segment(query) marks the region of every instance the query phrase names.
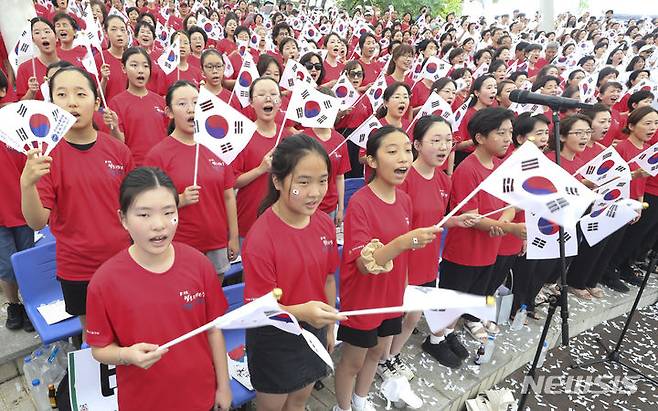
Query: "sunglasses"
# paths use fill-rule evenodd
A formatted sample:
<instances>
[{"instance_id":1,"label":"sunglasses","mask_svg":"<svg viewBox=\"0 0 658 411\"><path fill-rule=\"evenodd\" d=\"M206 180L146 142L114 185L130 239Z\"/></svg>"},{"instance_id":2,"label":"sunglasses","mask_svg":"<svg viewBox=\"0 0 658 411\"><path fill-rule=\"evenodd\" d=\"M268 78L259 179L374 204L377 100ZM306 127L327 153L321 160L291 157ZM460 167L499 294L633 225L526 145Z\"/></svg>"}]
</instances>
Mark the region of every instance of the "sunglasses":
<instances>
[{"instance_id":1,"label":"sunglasses","mask_svg":"<svg viewBox=\"0 0 658 411\"><path fill-rule=\"evenodd\" d=\"M362 72L364 71L352 71L348 72L349 76L353 78L362 78L364 73Z\"/></svg>"},{"instance_id":2,"label":"sunglasses","mask_svg":"<svg viewBox=\"0 0 658 411\"><path fill-rule=\"evenodd\" d=\"M315 68L315 70L320 71L322 70L323 66L321 63L317 63L315 64L308 62L304 64L304 67L309 71Z\"/></svg>"}]
</instances>

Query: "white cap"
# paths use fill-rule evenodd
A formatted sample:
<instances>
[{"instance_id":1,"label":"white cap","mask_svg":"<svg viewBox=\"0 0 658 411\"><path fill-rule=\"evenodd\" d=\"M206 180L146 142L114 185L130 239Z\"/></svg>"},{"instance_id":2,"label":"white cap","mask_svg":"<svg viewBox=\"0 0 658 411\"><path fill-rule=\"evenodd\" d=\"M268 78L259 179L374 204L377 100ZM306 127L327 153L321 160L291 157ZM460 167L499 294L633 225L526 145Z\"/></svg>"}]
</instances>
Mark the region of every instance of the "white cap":
<instances>
[{"instance_id":1,"label":"white cap","mask_svg":"<svg viewBox=\"0 0 658 411\"><path fill-rule=\"evenodd\" d=\"M655 48L655 46L654 45L646 44L639 49L638 53L643 53L641 52L649 51Z\"/></svg>"},{"instance_id":2,"label":"white cap","mask_svg":"<svg viewBox=\"0 0 658 411\"><path fill-rule=\"evenodd\" d=\"M381 392L388 401L394 402L403 401L409 409L419 409L423 404L423 400L420 398L412 391L409 383L405 377L400 376L387 379L382 383L380 390Z\"/></svg>"}]
</instances>

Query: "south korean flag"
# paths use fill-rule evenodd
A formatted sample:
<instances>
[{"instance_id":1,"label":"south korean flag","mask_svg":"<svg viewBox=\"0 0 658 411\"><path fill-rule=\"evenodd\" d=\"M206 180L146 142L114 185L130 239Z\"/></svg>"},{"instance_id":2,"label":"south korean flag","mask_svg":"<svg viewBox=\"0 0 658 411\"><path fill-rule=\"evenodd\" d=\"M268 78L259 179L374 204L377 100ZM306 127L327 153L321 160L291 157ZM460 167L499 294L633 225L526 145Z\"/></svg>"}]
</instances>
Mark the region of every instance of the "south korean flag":
<instances>
[{"instance_id":1,"label":"south korean flag","mask_svg":"<svg viewBox=\"0 0 658 411\"><path fill-rule=\"evenodd\" d=\"M503 201L561 225L567 229L572 229L589 206L596 198L596 194L559 166L550 160L531 142L526 142L519 148L502 164L497 168L478 187Z\"/></svg>"},{"instance_id":2,"label":"south korean flag","mask_svg":"<svg viewBox=\"0 0 658 411\"><path fill-rule=\"evenodd\" d=\"M42 154L47 155L52 151L75 122L76 118L68 112L56 105L48 102L33 100L24 100L19 102L9 104L0 109L0 123L5 125L0 133L0 139L8 146L17 151L25 153L32 149L40 149Z\"/></svg>"},{"instance_id":3,"label":"south korean flag","mask_svg":"<svg viewBox=\"0 0 658 411\"><path fill-rule=\"evenodd\" d=\"M340 102L337 98L321 93L306 83L299 82L294 90L287 109L287 118L299 123L304 127L323 128L333 128L340 106Z\"/></svg>"},{"instance_id":4,"label":"south korean flag","mask_svg":"<svg viewBox=\"0 0 658 411\"><path fill-rule=\"evenodd\" d=\"M613 147L609 147L579 169L576 173L595 184L600 186L608 182L619 178L623 180L631 180L631 175L630 168L626 162Z\"/></svg>"},{"instance_id":5,"label":"south korean flag","mask_svg":"<svg viewBox=\"0 0 658 411\"><path fill-rule=\"evenodd\" d=\"M382 127L381 122L373 115L372 115L348 136L348 139L358 146L364 149L366 148L367 141L371 133L376 130Z\"/></svg>"},{"instance_id":6,"label":"south korean flag","mask_svg":"<svg viewBox=\"0 0 658 411\"><path fill-rule=\"evenodd\" d=\"M223 28L219 22L214 22L206 17L201 13L199 12L196 25L204 30L208 38L215 40L221 40L224 36Z\"/></svg>"},{"instance_id":7,"label":"south korean flag","mask_svg":"<svg viewBox=\"0 0 658 411\"><path fill-rule=\"evenodd\" d=\"M450 123L453 129L456 129L454 115L450 106L438 93L432 92L427 101L423 105L414 119L414 122L423 116L432 115L438 116L443 118Z\"/></svg>"},{"instance_id":8,"label":"south korean flag","mask_svg":"<svg viewBox=\"0 0 658 411\"><path fill-rule=\"evenodd\" d=\"M233 92L240 102L241 106L245 107L249 105L249 90L253 81L260 77L256 67L256 65L250 55L246 55L234 86Z\"/></svg>"},{"instance_id":9,"label":"south korean flag","mask_svg":"<svg viewBox=\"0 0 658 411\"><path fill-rule=\"evenodd\" d=\"M434 82L443 77L447 74L451 67L450 63L444 61L435 56L431 56L433 57L428 58L421 72L421 78L430 80Z\"/></svg>"},{"instance_id":10,"label":"south korean flag","mask_svg":"<svg viewBox=\"0 0 658 411\"><path fill-rule=\"evenodd\" d=\"M203 87L201 86L195 109L195 129L194 138L196 143L204 145L225 163L229 165L246 146L256 130L256 125L246 117Z\"/></svg>"},{"instance_id":11,"label":"south korean flag","mask_svg":"<svg viewBox=\"0 0 658 411\"><path fill-rule=\"evenodd\" d=\"M288 59L287 63L281 76L280 85L282 89L289 90L293 90L295 84L301 81L314 87L317 86L315 82L308 71L304 66L292 59Z\"/></svg>"},{"instance_id":12,"label":"south korean flag","mask_svg":"<svg viewBox=\"0 0 658 411\"><path fill-rule=\"evenodd\" d=\"M620 197L613 201L598 201L592 208L591 212L582 217L579 223L583 234L588 244L592 247L604 239L629 223L640 216L640 212L643 207L642 203L631 199Z\"/></svg>"},{"instance_id":13,"label":"south korean flag","mask_svg":"<svg viewBox=\"0 0 658 411\"><path fill-rule=\"evenodd\" d=\"M8 59L14 72L17 73L18 67L24 62L34 58L34 48L31 33L32 32L29 23L19 36L16 44L9 54Z\"/></svg>"},{"instance_id":14,"label":"south korean flag","mask_svg":"<svg viewBox=\"0 0 658 411\"><path fill-rule=\"evenodd\" d=\"M171 73L176 69L177 69L180 62L180 39L178 35L174 40L162 53L157 62L163 71L167 75Z\"/></svg>"},{"instance_id":15,"label":"south korean flag","mask_svg":"<svg viewBox=\"0 0 658 411\"><path fill-rule=\"evenodd\" d=\"M337 98L341 101L340 109L345 110L352 106L358 99L360 94L354 87L345 74L342 74L332 89Z\"/></svg>"},{"instance_id":16,"label":"south korean flag","mask_svg":"<svg viewBox=\"0 0 658 411\"><path fill-rule=\"evenodd\" d=\"M385 77L385 73L383 70L379 76L366 92L366 96L368 99L374 112L376 112L379 107L383 102L383 94L387 87L387 83Z\"/></svg>"},{"instance_id":17,"label":"south korean flag","mask_svg":"<svg viewBox=\"0 0 658 411\"><path fill-rule=\"evenodd\" d=\"M653 177L658 176L658 143L655 143L637 156L630 160L629 163L633 163L634 162L641 168Z\"/></svg>"},{"instance_id":18,"label":"south korean flag","mask_svg":"<svg viewBox=\"0 0 658 411\"><path fill-rule=\"evenodd\" d=\"M553 259L560 257L559 229L559 225L549 220L532 213L526 213L527 244L526 259L531 260ZM574 225L573 227L564 229L565 254L566 257L577 255L578 251L578 243L576 229Z\"/></svg>"}]
</instances>

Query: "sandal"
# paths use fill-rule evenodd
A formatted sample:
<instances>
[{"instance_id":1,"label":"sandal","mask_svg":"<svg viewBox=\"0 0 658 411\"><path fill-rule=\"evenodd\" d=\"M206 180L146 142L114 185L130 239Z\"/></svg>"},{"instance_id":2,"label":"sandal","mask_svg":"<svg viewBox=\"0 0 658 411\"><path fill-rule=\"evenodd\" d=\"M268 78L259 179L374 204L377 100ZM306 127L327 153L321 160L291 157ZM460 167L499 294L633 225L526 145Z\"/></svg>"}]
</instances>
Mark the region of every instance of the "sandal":
<instances>
[{"instance_id":1,"label":"sandal","mask_svg":"<svg viewBox=\"0 0 658 411\"><path fill-rule=\"evenodd\" d=\"M488 333L492 335L496 335L500 333L501 331L497 324L492 321L488 321L484 323L484 326L487 332Z\"/></svg>"},{"instance_id":2,"label":"sandal","mask_svg":"<svg viewBox=\"0 0 658 411\"><path fill-rule=\"evenodd\" d=\"M592 300L592 294L591 294L585 289L577 289L573 287L569 287L569 292L576 296L578 298L585 300Z\"/></svg>"},{"instance_id":3,"label":"sandal","mask_svg":"<svg viewBox=\"0 0 658 411\"><path fill-rule=\"evenodd\" d=\"M464 327L467 332L471 337L477 341L484 341L488 338L488 334L485 328L481 322L476 322L464 321Z\"/></svg>"},{"instance_id":4,"label":"sandal","mask_svg":"<svg viewBox=\"0 0 658 411\"><path fill-rule=\"evenodd\" d=\"M537 312L533 311L528 311L527 313L527 317L532 319L535 320L541 320L542 318Z\"/></svg>"},{"instance_id":5,"label":"sandal","mask_svg":"<svg viewBox=\"0 0 658 411\"><path fill-rule=\"evenodd\" d=\"M604 293L602 289L597 287L593 287L595 288L587 288L587 290L592 296L596 298L600 298L604 297Z\"/></svg>"}]
</instances>

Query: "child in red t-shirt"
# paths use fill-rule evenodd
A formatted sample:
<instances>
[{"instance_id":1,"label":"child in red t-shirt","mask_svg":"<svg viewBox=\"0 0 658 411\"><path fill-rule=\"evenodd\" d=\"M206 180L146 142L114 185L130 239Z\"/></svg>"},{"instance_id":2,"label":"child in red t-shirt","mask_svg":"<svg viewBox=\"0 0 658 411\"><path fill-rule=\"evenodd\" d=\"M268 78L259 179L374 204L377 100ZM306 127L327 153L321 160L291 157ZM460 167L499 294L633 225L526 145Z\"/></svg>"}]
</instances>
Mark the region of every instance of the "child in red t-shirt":
<instances>
[{"instance_id":1,"label":"child in red t-shirt","mask_svg":"<svg viewBox=\"0 0 658 411\"><path fill-rule=\"evenodd\" d=\"M230 267L230 262L239 255L238 225L234 189L234 176L232 170L207 148L194 142L194 113L198 92L193 84L186 81L182 81L174 84L167 93L167 114L173 120L174 130L151 150L146 157L145 163L160 168L171 176L179 193L179 210L181 221L176 234L176 241L189 245L204 253L213 263L221 282L223 275ZM195 160L198 165L195 169Z\"/></svg>"},{"instance_id":2,"label":"child in red t-shirt","mask_svg":"<svg viewBox=\"0 0 658 411\"><path fill-rule=\"evenodd\" d=\"M448 160L452 147L452 128L443 118L436 116L424 116L419 119L414 128L413 137L416 158L404 182L400 185L400 189L409 195L412 202L412 228L428 227L439 222L445 214L451 189L450 177L442 170L443 164ZM436 287L439 260L440 240L437 239L424 248L414 251L409 257L408 284L426 287ZM469 354L454 333L454 323L446 330L440 330L429 336L422 345L423 349L445 366L457 368ZM406 314L402 327L402 332L394 337L391 348L391 354L396 365L403 361L398 356L421 317L422 312L411 312ZM467 227L474 224L475 220L466 213L449 219L442 226L446 228L456 226ZM404 372L404 366L397 370Z\"/></svg>"},{"instance_id":3,"label":"child in red t-shirt","mask_svg":"<svg viewBox=\"0 0 658 411\"><path fill-rule=\"evenodd\" d=\"M228 103L231 98L231 91L223 86L224 74L225 66L222 53L214 49L207 49L201 54L200 63L204 78L203 85L204 87L223 101Z\"/></svg>"},{"instance_id":4,"label":"child in red t-shirt","mask_svg":"<svg viewBox=\"0 0 658 411\"><path fill-rule=\"evenodd\" d=\"M284 309L299 319L300 325L325 343L329 352L333 351L335 322L346 318L335 313L336 287L334 277L338 262L335 225L324 212L316 212L327 190L331 164L326 152L317 140L302 134L297 134L281 142L273 152L269 190L259 209L259 216L244 241L243 258L245 281L245 300L254 299L271 292L273 288L280 288L283 292L280 302ZM328 374L326 364L307 344L303 337L290 334L271 326L246 330L247 353L251 380L256 392L257 407L281 410L292 404L302 409L312 391L313 384Z\"/></svg>"},{"instance_id":5,"label":"child in red t-shirt","mask_svg":"<svg viewBox=\"0 0 658 411\"><path fill-rule=\"evenodd\" d=\"M93 128L92 117L100 102L94 80L88 73L76 67L65 67L56 72L50 80L50 92L53 103L74 114L77 120L49 156L41 156L37 149L31 150L21 178L22 209L26 222L34 229L42 229L48 222L57 242L57 277L61 284L67 313L79 316L84 327L85 321L87 286L93 274L103 262L130 244L129 240L117 219L118 191L123 176L134 167L129 149L121 142Z\"/></svg>"},{"instance_id":6,"label":"child in red t-shirt","mask_svg":"<svg viewBox=\"0 0 658 411\"><path fill-rule=\"evenodd\" d=\"M29 99L43 100L44 98L40 89L40 85L45 81L47 66L60 60L57 54L55 29L50 21L40 17L36 17L31 20L31 31L33 43L36 47L34 58L24 62L19 65L16 75L16 96L18 100Z\"/></svg>"},{"instance_id":7,"label":"child in red t-shirt","mask_svg":"<svg viewBox=\"0 0 658 411\"><path fill-rule=\"evenodd\" d=\"M122 410L166 409L207 411L213 409L229 410L231 398L224 338L220 329L212 328L204 335L198 335L186 341L184 346L159 351L159 345L206 324L225 313L227 304L211 263L198 251L182 243L172 243L178 221L178 192L172 181L160 169L143 167L130 172L122 182L119 196L120 220L134 243L108 260L97 270L89 287L87 339L95 359L101 363L117 365L118 406Z\"/></svg>"},{"instance_id":8,"label":"child in red t-shirt","mask_svg":"<svg viewBox=\"0 0 658 411\"><path fill-rule=\"evenodd\" d=\"M163 97L149 90L147 86L151 72L151 61L149 55L144 49L137 47L132 47L124 52L122 59L124 69L128 79L128 88L114 97L109 103L109 108L104 111L104 121L110 127L112 135L125 143L132 152L136 165L142 165L146 155L152 147L161 141L163 137L167 135L165 109L165 101Z\"/></svg>"},{"instance_id":9,"label":"child in red t-shirt","mask_svg":"<svg viewBox=\"0 0 658 411\"><path fill-rule=\"evenodd\" d=\"M471 228L456 227L448 231L440 269L440 287L474 294L485 295L497 256L502 236L509 233L521 238L525 238L525 225L521 223L511 223L514 213L514 208L493 213L490 217L482 218ZM453 189L451 194L450 205L454 207L475 190L501 163L499 156L505 154L512 140L512 122L515 116L511 111L498 107L489 107L476 111L468 126L468 132L472 139L475 148L474 152L465 158L452 175ZM480 191L462 207L463 213L487 214L503 208L505 203L485 192ZM475 340L485 340L488 333L496 334L500 331L495 323L487 322L486 327L475 317L467 315L464 327Z\"/></svg>"},{"instance_id":10,"label":"child in red t-shirt","mask_svg":"<svg viewBox=\"0 0 658 411\"><path fill-rule=\"evenodd\" d=\"M105 99L109 102L117 95L126 90L127 79L122 62L123 53L127 46L128 36L126 23L117 15L113 15L108 17L104 24L105 31L109 44L109 48L97 53L94 57L97 69L101 76L101 85L105 93Z\"/></svg>"},{"instance_id":11,"label":"child in red t-shirt","mask_svg":"<svg viewBox=\"0 0 658 411\"><path fill-rule=\"evenodd\" d=\"M405 179L412 162L411 143L407 135L401 129L388 125L377 130L369 138L367 144L367 164L376 171L372 181L351 197L345 220L345 241L340 281L341 309L348 310L402 305L408 270L408 251L422 248L435 241L439 228L433 226L412 230L412 205L409 196L397 188ZM349 410L351 406L358 409L368 409L367 395L381 359L381 370L389 370L394 367L392 358L388 358L393 336L401 332L402 316L398 313L349 317L339 325L338 338L343 341L342 356L336 370L336 393L339 410Z\"/></svg>"}]
</instances>

